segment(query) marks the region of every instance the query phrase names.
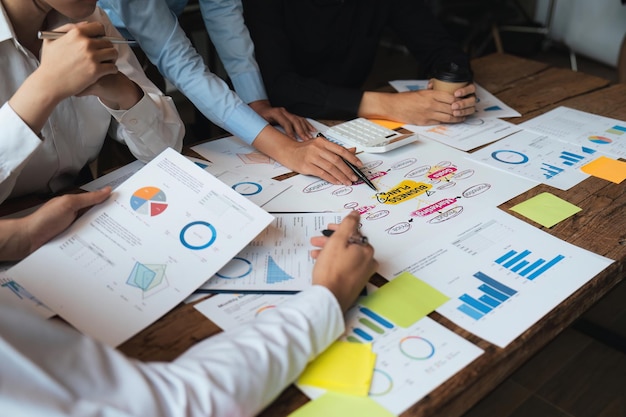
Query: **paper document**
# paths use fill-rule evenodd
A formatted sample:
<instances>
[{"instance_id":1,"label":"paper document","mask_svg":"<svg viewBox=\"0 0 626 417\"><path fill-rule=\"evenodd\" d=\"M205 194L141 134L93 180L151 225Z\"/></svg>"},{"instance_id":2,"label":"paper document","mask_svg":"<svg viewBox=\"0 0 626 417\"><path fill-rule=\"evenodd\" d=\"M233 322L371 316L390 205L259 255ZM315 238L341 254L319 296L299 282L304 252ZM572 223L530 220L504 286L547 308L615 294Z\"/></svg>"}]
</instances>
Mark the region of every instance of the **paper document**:
<instances>
[{"instance_id":1,"label":"paper document","mask_svg":"<svg viewBox=\"0 0 626 417\"><path fill-rule=\"evenodd\" d=\"M616 158L626 158L626 121L614 119L585 112L562 106L520 124L521 127L539 134L551 136L560 140L577 145L584 148L589 148L606 155Z\"/></svg>"},{"instance_id":2,"label":"paper document","mask_svg":"<svg viewBox=\"0 0 626 417\"><path fill-rule=\"evenodd\" d=\"M346 330L340 340L358 343L373 343L372 351L377 354L373 377L368 396L394 414L398 415L462 369L483 353L481 349L426 316L405 328L372 310L363 307L357 303L346 314ZM278 294L263 295L257 294L240 295L232 294L219 294L194 306L224 330L253 320L268 310L276 307L292 295ZM316 398L323 394L325 390L299 384L297 386L309 397ZM393 303L395 299L391 298L388 302Z\"/></svg>"},{"instance_id":3,"label":"paper document","mask_svg":"<svg viewBox=\"0 0 626 417\"><path fill-rule=\"evenodd\" d=\"M589 175L581 171L582 166L597 158L599 154L595 149L562 141L550 136L538 134L527 130L523 130L474 152L467 157L471 159L528 179L550 185L561 190L566 190L586 179Z\"/></svg>"},{"instance_id":4,"label":"paper document","mask_svg":"<svg viewBox=\"0 0 626 417\"><path fill-rule=\"evenodd\" d=\"M117 346L163 315L190 294L230 260L272 221L272 216L175 151L168 149L118 187L107 201L93 208L81 217L65 232L7 271L7 275L25 288L47 306L81 331L112 346Z\"/></svg>"},{"instance_id":5,"label":"paper document","mask_svg":"<svg viewBox=\"0 0 626 417\"><path fill-rule=\"evenodd\" d=\"M207 142L193 146L191 149L218 166L226 168L231 171L246 175L256 176L269 179L292 172L273 159L257 150L240 139L234 136L228 137Z\"/></svg>"},{"instance_id":6,"label":"paper document","mask_svg":"<svg viewBox=\"0 0 626 417\"><path fill-rule=\"evenodd\" d=\"M431 285L451 299L436 310L459 326L500 347L505 347L566 298L614 261L563 241L496 208L485 208L483 213L478 213L470 219L452 235L431 236L422 244L417 243L402 252L383 265L379 272L389 280L406 271Z\"/></svg>"},{"instance_id":7,"label":"paper document","mask_svg":"<svg viewBox=\"0 0 626 417\"><path fill-rule=\"evenodd\" d=\"M379 190L375 192L362 182L347 186L331 184L321 179L304 176L298 176L283 180L292 186L263 207L270 212L295 212L355 210L361 213L362 232L368 237L375 250L375 255L381 264L387 263L397 252L413 246L421 240L442 234L447 230L456 230L456 223L480 213L487 207L496 206L535 186L537 182L506 173L468 159L465 153L429 140L420 140L414 144L410 144L384 154L358 154L364 165L362 170Z\"/></svg>"},{"instance_id":8,"label":"paper document","mask_svg":"<svg viewBox=\"0 0 626 417\"><path fill-rule=\"evenodd\" d=\"M52 311L15 281L7 276L6 275L6 270L2 269L0 272L0 304L16 306L14 308L21 308L30 310L39 316L46 319L56 315Z\"/></svg>"},{"instance_id":9,"label":"paper document","mask_svg":"<svg viewBox=\"0 0 626 417\"><path fill-rule=\"evenodd\" d=\"M240 194L244 196L257 205L261 207L290 187L287 183L265 178L259 176L245 175L239 172L217 169L213 168L209 169L204 169L212 173L221 181Z\"/></svg>"},{"instance_id":10,"label":"paper document","mask_svg":"<svg viewBox=\"0 0 626 417\"><path fill-rule=\"evenodd\" d=\"M239 292L297 292L311 286L314 261L309 252L316 248L309 243L312 236L320 236L329 223L340 223L343 218L343 214L323 213L305 213L299 214L277 213L273 222L236 256L204 284L199 289L210 292L234 291Z\"/></svg>"}]
</instances>

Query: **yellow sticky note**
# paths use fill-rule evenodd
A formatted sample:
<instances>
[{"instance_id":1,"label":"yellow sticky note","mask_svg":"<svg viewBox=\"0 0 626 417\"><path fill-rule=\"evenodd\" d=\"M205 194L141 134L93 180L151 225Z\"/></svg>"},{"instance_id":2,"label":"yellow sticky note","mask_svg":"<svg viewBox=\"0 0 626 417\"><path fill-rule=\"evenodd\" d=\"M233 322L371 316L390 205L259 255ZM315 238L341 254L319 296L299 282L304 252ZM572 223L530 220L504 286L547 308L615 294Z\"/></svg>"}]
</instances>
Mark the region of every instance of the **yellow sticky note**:
<instances>
[{"instance_id":1,"label":"yellow sticky note","mask_svg":"<svg viewBox=\"0 0 626 417\"><path fill-rule=\"evenodd\" d=\"M298 380L299 384L309 385L337 392L359 396L367 396L373 375L376 354L372 352L371 344L366 344L337 341L308 365L303 372Z\"/></svg>"},{"instance_id":2,"label":"yellow sticky note","mask_svg":"<svg viewBox=\"0 0 626 417\"><path fill-rule=\"evenodd\" d=\"M618 184L622 182L626 177L626 162L620 161L603 156L602 156L581 167L581 170L586 173Z\"/></svg>"},{"instance_id":3,"label":"yellow sticky note","mask_svg":"<svg viewBox=\"0 0 626 417\"><path fill-rule=\"evenodd\" d=\"M582 209L550 193L542 193L512 207L511 210L516 212L540 224L545 227L551 227L563 220L582 210Z\"/></svg>"},{"instance_id":4,"label":"yellow sticky note","mask_svg":"<svg viewBox=\"0 0 626 417\"><path fill-rule=\"evenodd\" d=\"M448 301L448 297L431 286L417 278L409 272L404 272L391 281L382 286L379 290L368 296L359 302L359 304L372 310L402 327L408 327L434 310L441 305Z\"/></svg>"},{"instance_id":5,"label":"yellow sticky note","mask_svg":"<svg viewBox=\"0 0 626 417\"><path fill-rule=\"evenodd\" d=\"M382 119L367 119L372 122L392 130L396 129L403 126L405 124L404 123L393 121Z\"/></svg>"},{"instance_id":6,"label":"yellow sticky note","mask_svg":"<svg viewBox=\"0 0 626 417\"><path fill-rule=\"evenodd\" d=\"M353 396L331 392L327 392L316 399L307 403L289 415L288 417L317 417L321 416L328 417L344 417L349 416L372 417L394 417L395 415L390 412L373 400L368 397L363 397Z\"/></svg>"}]
</instances>

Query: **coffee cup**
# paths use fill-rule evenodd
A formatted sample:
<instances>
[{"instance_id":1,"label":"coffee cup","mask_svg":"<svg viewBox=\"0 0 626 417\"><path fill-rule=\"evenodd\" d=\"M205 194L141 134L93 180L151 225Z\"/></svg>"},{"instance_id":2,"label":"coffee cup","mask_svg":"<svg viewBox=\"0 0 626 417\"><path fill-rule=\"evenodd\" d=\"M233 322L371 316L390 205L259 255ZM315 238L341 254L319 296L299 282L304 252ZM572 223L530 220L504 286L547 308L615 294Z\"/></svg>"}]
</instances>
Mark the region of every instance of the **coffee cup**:
<instances>
[{"instance_id":1,"label":"coffee cup","mask_svg":"<svg viewBox=\"0 0 626 417\"><path fill-rule=\"evenodd\" d=\"M455 63L451 62L440 66L436 68L432 76L433 90L444 91L453 94L456 90L469 84L472 80L472 74L469 69L461 68Z\"/></svg>"}]
</instances>

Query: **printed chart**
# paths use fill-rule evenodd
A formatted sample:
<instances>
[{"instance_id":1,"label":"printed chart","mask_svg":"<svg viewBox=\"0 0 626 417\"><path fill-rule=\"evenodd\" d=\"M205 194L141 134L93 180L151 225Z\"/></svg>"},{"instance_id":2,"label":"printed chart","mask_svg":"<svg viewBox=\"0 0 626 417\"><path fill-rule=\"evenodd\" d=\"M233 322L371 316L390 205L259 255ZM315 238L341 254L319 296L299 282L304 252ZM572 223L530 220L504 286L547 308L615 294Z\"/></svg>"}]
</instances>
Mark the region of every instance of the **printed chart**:
<instances>
[{"instance_id":1,"label":"printed chart","mask_svg":"<svg viewBox=\"0 0 626 417\"><path fill-rule=\"evenodd\" d=\"M200 287L199 291L206 292L231 291L240 292L268 291L275 292L293 292L300 291L310 286L314 262L309 253L313 248L310 243L310 237L320 235L329 223L339 223L343 216L335 213L303 213L299 214L275 213L275 220L249 244L204 284Z\"/></svg>"},{"instance_id":2,"label":"printed chart","mask_svg":"<svg viewBox=\"0 0 626 417\"><path fill-rule=\"evenodd\" d=\"M561 240L493 207L458 229L464 231L447 237L442 236L421 245L417 245L398 255L378 272L390 280L406 270L448 296L450 300L436 310L460 326L488 341L502 347L507 345L558 304L609 265L612 261Z\"/></svg>"},{"instance_id":3,"label":"printed chart","mask_svg":"<svg viewBox=\"0 0 626 417\"><path fill-rule=\"evenodd\" d=\"M167 206L165 193L160 189L156 187L143 187L134 192L130 200L131 207L138 213L151 216L155 216L160 214L166 210Z\"/></svg>"},{"instance_id":4,"label":"printed chart","mask_svg":"<svg viewBox=\"0 0 626 417\"><path fill-rule=\"evenodd\" d=\"M426 316L407 328L400 327L372 311L358 305L348 311L346 315L346 334L340 339L357 343L372 343L372 351L377 354L373 377L368 396L393 413L399 415L434 389L482 354L482 350ZM323 390L298 384L299 388L312 399L323 394Z\"/></svg>"},{"instance_id":5,"label":"printed chart","mask_svg":"<svg viewBox=\"0 0 626 417\"><path fill-rule=\"evenodd\" d=\"M562 106L520 124L523 129L531 131L541 135L545 135L582 147L586 147L613 158L626 158L626 122L577 110Z\"/></svg>"},{"instance_id":6,"label":"printed chart","mask_svg":"<svg viewBox=\"0 0 626 417\"><path fill-rule=\"evenodd\" d=\"M565 142L546 135L542 135L524 130L485 147L469 155L468 158L520 176L566 190L584 180L589 175L579 170L582 166L597 158L598 152L593 148Z\"/></svg>"},{"instance_id":7,"label":"printed chart","mask_svg":"<svg viewBox=\"0 0 626 417\"><path fill-rule=\"evenodd\" d=\"M339 339L356 343L372 343L372 349L377 356L373 377L368 396L393 413L398 415L462 369L483 353L481 349L426 316L408 327L401 327L371 309L357 304L346 313L346 331ZM252 320L286 301L294 295L278 294L219 294L200 303L196 304L195 308L224 330L229 329ZM298 384L298 388L311 398L315 398L325 393L323 389Z\"/></svg>"},{"instance_id":8,"label":"printed chart","mask_svg":"<svg viewBox=\"0 0 626 417\"><path fill-rule=\"evenodd\" d=\"M117 187L111 198L89 210L64 232L9 270L7 274L52 310L82 332L112 346L117 346L161 316L182 301L227 263L271 222L272 216L180 154L169 148Z\"/></svg>"}]
</instances>

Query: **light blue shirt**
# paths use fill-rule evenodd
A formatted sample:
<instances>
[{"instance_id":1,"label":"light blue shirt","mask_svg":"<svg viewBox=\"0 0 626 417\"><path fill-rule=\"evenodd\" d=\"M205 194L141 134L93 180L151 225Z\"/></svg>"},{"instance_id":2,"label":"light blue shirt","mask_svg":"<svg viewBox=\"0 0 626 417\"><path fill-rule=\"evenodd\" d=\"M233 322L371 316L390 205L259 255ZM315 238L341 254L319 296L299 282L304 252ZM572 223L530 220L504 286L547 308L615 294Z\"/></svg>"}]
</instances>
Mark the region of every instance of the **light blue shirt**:
<instances>
[{"instance_id":1,"label":"light blue shirt","mask_svg":"<svg viewBox=\"0 0 626 417\"><path fill-rule=\"evenodd\" d=\"M259 69L254 57L254 49L248 30L244 24L240 0L198 0L206 28L237 93L232 92L224 81L208 69L202 57L195 49L179 24L177 17L189 0L100 0L99 4L107 13L114 24L135 39L150 60L169 81L180 91L208 118L214 123L250 144L268 123L245 103L267 99Z\"/></svg>"}]
</instances>

